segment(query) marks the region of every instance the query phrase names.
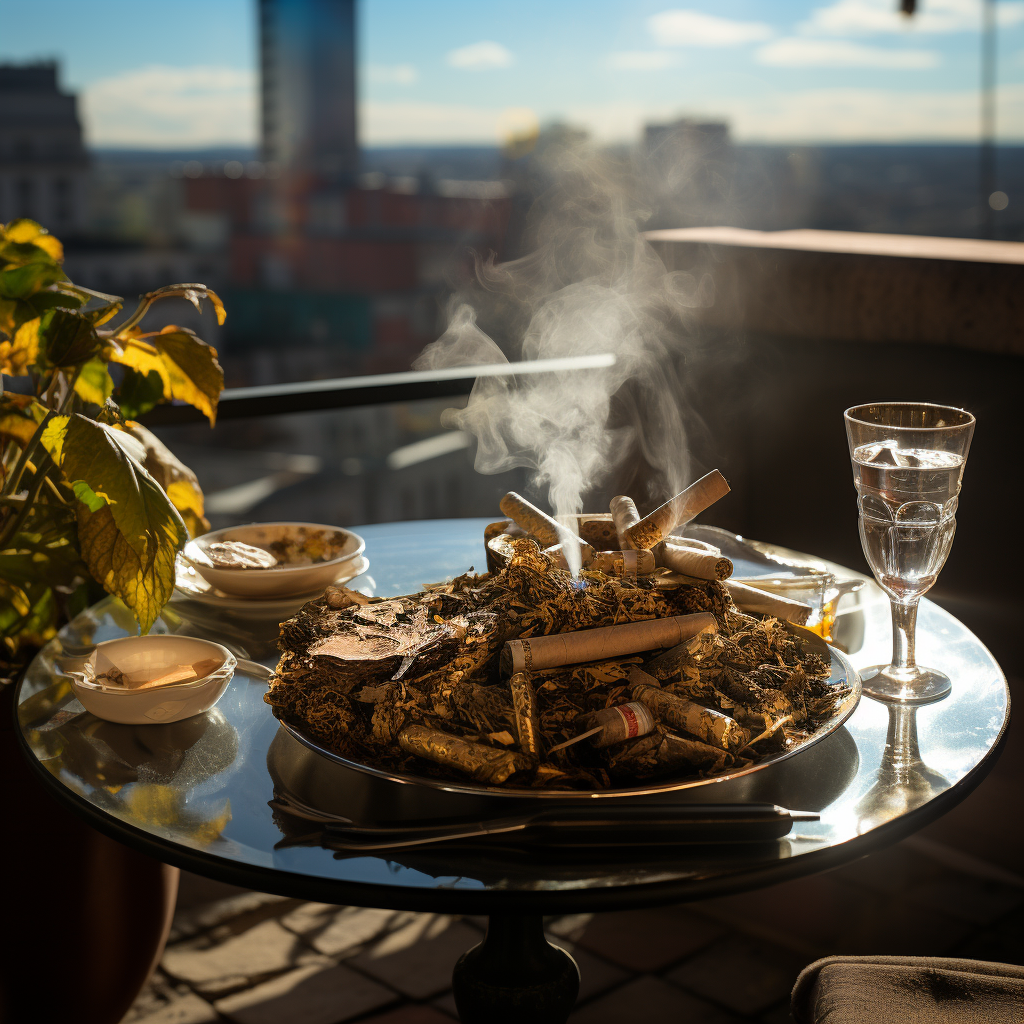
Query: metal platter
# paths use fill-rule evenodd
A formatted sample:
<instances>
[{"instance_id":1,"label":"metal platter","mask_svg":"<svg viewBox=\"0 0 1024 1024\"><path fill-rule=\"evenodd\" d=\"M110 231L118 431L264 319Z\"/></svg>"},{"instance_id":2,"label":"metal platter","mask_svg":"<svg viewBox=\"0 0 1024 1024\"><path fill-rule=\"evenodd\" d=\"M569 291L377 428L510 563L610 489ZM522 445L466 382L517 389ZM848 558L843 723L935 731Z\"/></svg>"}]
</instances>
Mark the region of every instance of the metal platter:
<instances>
[{"instance_id":1,"label":"metal platter","mask_svg":"<svg viewBox=\"0 0 1024 1024\"><path fill-rule=\"evenodd\" d=\"M511 798L521 800L544 799L566 801L653 795L702 789L747 776L802 753L840 728L853 713L862 697L860 677L845 655L808 630L787 624L787 628L802 638L806 644L823 655L827 652L831 663L830 685L849 686L849 692L830 717L807 738L784 751L741 769L704 778L689 776L658 779L644 785L605 790L552 790L476 784L470 781L458 782L375 767L345 757L327 748L291 722L280 719L282 728L302 745L326 759L348 769L402 786L419 787L467 796Z\"/></svg>"}]
</instances>

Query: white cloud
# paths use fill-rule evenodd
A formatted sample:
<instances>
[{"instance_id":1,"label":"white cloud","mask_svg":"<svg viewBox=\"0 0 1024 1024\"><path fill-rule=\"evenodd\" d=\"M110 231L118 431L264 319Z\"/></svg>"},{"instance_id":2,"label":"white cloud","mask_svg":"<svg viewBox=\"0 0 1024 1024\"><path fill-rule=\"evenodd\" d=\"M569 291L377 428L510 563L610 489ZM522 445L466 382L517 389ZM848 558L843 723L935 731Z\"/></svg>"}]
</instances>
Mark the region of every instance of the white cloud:
<instances>
[{"instance_id":1,"label":"white cloud","mask_svg":"<svg viewBox=\"0 0 1024 1024\"><path fill-rule=\"evenodd\" d=\"M598 142L637 142L645 124L670 121L682 116L728 121L735 140L781 143L854 142L976 141L979 133L977 92L972 89L955 92L844 88L761 94L730 99L716 98L714 109L684 110L671 103L653 105L624 101L602 104L579 104L540 113L541 124L555 119L586 128ZM363 145L414 143L462 143L495 144L500 141L506 110L463 105L366 102L359 109ZM1024 85L1006 85L999 89L998 102L1001 142L1024 142Z\"/></svg>"},{"instance_id":2,"label":"white cloud","mask_svg":"<svg viewBox=\"0 0 1024 1024\"><path fill-rule=\"evenodd\" d=\"M653 51L629 51L615 52L608 55L607 65L614 70L630 70L649 71L663 69L679 63L676 55L664 50Z\"/></svg>"},{"instance_id":3,"label":"white cloud","mask_svg":"<svg viewBox=\"0 0 1024 1024\"><path fill-rule=\"evenodd\" d=\"M904 32L933 33L978 32L982 23L982 0L925 0L918 4L918 10L910 19L899 13L894 0L836 0L831 4L811 11L810 18L799 26L800 31L807 34L850 35ZM1003 0L995 6L999 25L1008 26L1024 22L1024 2L1020 0Z\"/></svg>"},{"instance_id":4,"label":"white cloud","mask_svg":"<svg viewBox=\"0 0 1024 1024\"><path fill-rule=\"evenodd\" d=\"M82 108L87 140L90 145L165 148L216 145L253 145L257 139L257 82L253 71L216 66L172 67L155 65L123 72L94 82L82 92Z\"/></svg>"},{"instance_id":5,"label":"white cloud","mask_svg":"<svg viewBox=\"0 0 1024 1024\"><path fill-rule=\"evenodd\" d=\"M394 66L376 65L368 65L365 70L367 78L371 82L383 84L395 84L404 85L416 83L418 76L416 68L408 63Z\"/></svg>"},{"instance_id":6,"label":"white cloud","mask_svg":"<svg viewBox=\"0 0 1024 1024\"><path fill-rule=\"evenodd\" d=\"M761 41L769 38L775 33L771 26L761 22L750 22L731 20L690 10L678 9L665 11L650 17L647 22L648 28L659 45L670 46L726 47Z\"/></svg>"},{"instance_id":7,"label":"white cloud","mask_svg":"<svg viewBox=\"0 0 1024 1024\"><path fill-rule=\"evenodd\" d=\"M940 55L933 51L913 49L889 49L867 46L843 40L829 40L805 38L787 38L771 41L756 52L756 60L761 64L780 67L863 67L901 69L924 69L936 67L940 62Z\"/></svg>"},{"instance_id":8,"label":"white cloud","mask_svg":"<svg viewBox=\"0 0 1024 1024\"><path fill-rule=\"evenodd\" d=\"M455 68L471 70L481 70L510 67L514 62L514 56L507 48L500 44L492 41L481 41L451 51L447 54L446 59L448 65Z\"/></svg>"},{"instance_id":9,"label":"white cloud","mask_svg":"<svg viewBox=\"0 0 1024 1024\"><path fill-rule=\"evenodd\" d=\"M743 140L779 142L875 142L976 141L979 133L979 114L977 92L972 89L956 92L891 90L846 88L813 90L784 94L768 94L735 100L721 104L729 117L735 137ZM1002 143L1024 138L1024 84L1000 87L998 99Z\"/></svg>"},{"instance_id":10,"label":"white cloud","mask_svg":"<svg viewBox=\"0 0 1024 1024\"><path fill-rule=\"evenodd\" d=\"M412 143L464 143L497 144L499 140L498 125L502 110L461 105L420 102L390 102L364 101L359 108L360 142L364 145L382 145Z\"/></svg>"}]
</instances>

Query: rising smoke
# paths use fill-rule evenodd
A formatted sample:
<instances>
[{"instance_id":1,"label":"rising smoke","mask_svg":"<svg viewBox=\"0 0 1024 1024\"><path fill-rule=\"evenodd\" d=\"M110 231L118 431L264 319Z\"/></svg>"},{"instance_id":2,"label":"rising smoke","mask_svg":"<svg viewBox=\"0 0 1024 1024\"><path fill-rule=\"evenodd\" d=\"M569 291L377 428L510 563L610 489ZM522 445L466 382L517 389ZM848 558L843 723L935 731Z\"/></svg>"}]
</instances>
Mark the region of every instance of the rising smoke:
<instances>
[{"instance_id":1,"label":"rising smoke","mask_svg":"<svg viewBox=\"0 0 1024 1024\"><path fill-rule=\"evenodd\" d=\"M524 375L516 379L478 378L465 409L445 411L444 424L471 432L478 440L475 469L489 475L523 465L535 470L534 485L546 495L556 516L582 512L585 495L610 479L629 477L629 467L647 463L647 494L634 497L659 501L681 490L690 477L679 367L692 308L708 302L710 282L684 273L669 273L640 233L647 214L635 193L637 177L625 162L574 144L537 157L550 182L531 210L528 232L532 241L530 254L506 263L478 262L473 286L452 298L447 331L417 358L416 369L611 353L615 364L605 368Z\"/></svg>"}]
</instances>

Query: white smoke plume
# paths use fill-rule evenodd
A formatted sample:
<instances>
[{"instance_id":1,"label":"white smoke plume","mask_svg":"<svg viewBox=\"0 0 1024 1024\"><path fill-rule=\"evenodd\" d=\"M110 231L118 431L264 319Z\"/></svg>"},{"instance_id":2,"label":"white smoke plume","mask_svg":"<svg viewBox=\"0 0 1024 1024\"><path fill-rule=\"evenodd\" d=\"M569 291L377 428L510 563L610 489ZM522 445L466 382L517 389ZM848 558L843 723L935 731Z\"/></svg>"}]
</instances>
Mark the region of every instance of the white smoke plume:
<instances>
[{"instance_id":1,"label":"white smoke plume","mask_svg":"<svg viewBox=\"0 0 1024 1024\"><path fill-rule=\"evenodd\" d=\"M690 475L677 363L685 341L688 310L708 301L710 281L668 271L641 235L645 211L633 196L635 176L627 164L578 145L547 155L551 183L531 210L532 253L507 263L480 262L475 287L453 299L446 333L423 352L414 365L418 369L611 353L615 364L605 368L524 375L518 378L479 377L464 410L447 410L444 423L473 433L478 440L475 467L481 473L496 473L520 466L533 468L535 486L545 492L556 516L583 512L585 495L614 476L619 480L643 459L653 472L648 474L649 499L662 500L682 489Z\"/></svg>"}]
</instances>

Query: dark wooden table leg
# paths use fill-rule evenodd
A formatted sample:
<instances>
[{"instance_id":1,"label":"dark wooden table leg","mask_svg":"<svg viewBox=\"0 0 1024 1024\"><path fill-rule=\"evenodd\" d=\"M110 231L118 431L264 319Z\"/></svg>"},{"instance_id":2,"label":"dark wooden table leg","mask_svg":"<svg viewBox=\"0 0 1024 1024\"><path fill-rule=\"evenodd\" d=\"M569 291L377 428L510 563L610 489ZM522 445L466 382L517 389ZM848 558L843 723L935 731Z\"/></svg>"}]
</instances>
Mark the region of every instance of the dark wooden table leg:
<instances>
[{"instance_id":1,"label":"dark wooden table leg","mask_svg":"<svg viewBox=\"0 0 1024 1024\"><path fill-rule=\"evenodd\" d=\"M454 994L461 1021L466 1024L564 1024L576 1000L579 988L579 973L576 963L569 954L545 940L541 915L491 915L484 941L471 949L458 960L453 973Z\"/></svg>"}]
</instances>

